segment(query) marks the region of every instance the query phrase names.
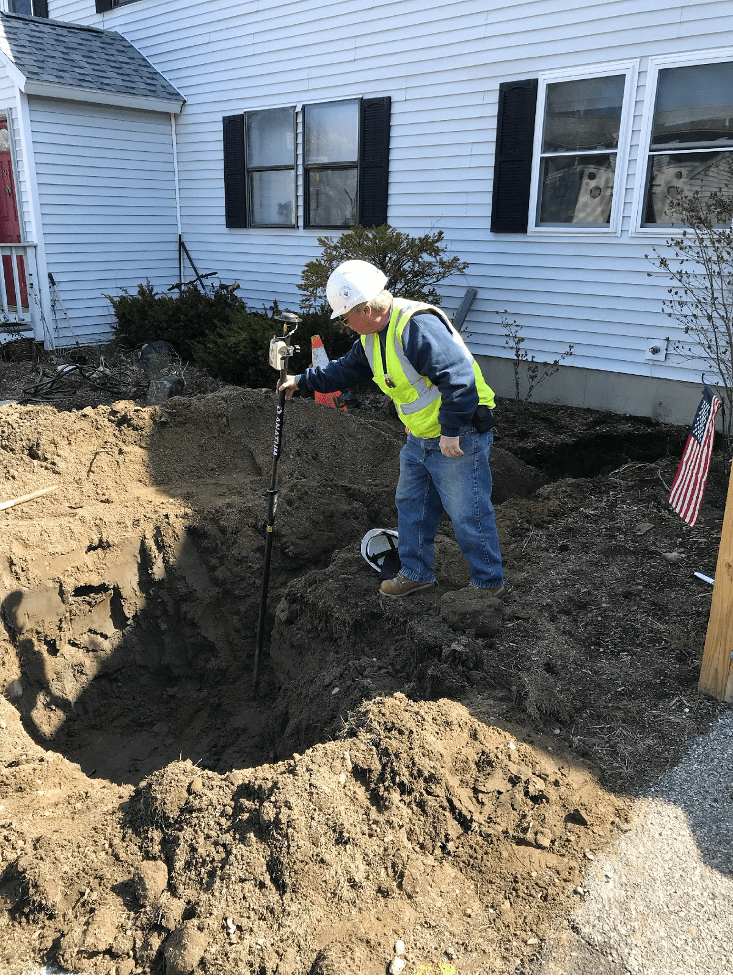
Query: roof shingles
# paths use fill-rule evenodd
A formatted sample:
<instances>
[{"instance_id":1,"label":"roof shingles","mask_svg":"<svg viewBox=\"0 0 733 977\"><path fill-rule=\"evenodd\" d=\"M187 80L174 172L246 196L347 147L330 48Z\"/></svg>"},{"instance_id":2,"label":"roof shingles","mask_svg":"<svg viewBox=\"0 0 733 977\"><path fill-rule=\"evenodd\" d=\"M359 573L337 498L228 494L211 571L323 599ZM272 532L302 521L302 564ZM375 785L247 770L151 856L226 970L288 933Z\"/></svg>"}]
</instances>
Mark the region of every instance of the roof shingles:
<instances>
[{"instance_id":1,"label":"roof shingles","mask_svg":"<svg viewBox=\"0 0 733 977\"><path fill-rule=\"evenodd\" d=\"M56 83L81 89L141 97L183 101L183 97L128 40L118 33L55 21L0 12L0 50L28 80Z\"/></svg>"}]
</instances>

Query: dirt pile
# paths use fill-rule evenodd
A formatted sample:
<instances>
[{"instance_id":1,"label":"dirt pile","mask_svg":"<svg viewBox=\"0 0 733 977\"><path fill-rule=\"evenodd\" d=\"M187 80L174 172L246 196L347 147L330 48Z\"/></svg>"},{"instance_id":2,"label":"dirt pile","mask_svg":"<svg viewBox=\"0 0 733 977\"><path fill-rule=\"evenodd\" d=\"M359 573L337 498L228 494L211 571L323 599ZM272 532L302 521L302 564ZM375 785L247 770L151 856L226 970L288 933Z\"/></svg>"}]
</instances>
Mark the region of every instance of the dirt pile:
<instances>
[{"instance_id":1,"label":"dirt pile","mask_svg":"<svg viewBox=\"0 0 733 977\"><path fill-rule=\"evenodd\" d=\"M52 814L47 836L12 842L21 846L3 877L3 898L14 910L8 937L32 925L38 947L53 936L55 958L63 968L82 973L382 973L388 968L396 939L404 941L409 972L438 972L441 961L454 961L468 973L510 972L528 965L553 923L575 904L587 859L626 823L625 805L604 792L587 772L475 720L455 702L413 703L400 693L370 702L353 714L341 739L279 763L217 775L187 761L173 762L144 781L130 796L110 790L62 798L71 777L54 776L54 761L27 760L42 777L29 779L38 817Z\"/></svg>"},{"instance_id":2,"label":"dirt pile","mask_svg":"<svg viewBox=\"0 0 733 977\"><path fill-rule=\"evenodd\" d=\"M42 960L84 973L385 973L398 939L405 941L404 973L527 971L544 967L572 906L581 898L584 866L626 824L629 792L663 769L720 708L695 690L710 595L703 585L691 595L691 570L713 572L728 473L716 455L702 520L693 532L666 508L666 491L685 432L635 419L512 404L500 406L493 464L498 520L511 590L504 604L464 590L468 574L447 522L440 528L436 565L439 586L405 603L379 597L376 576L359 555L359 539L368 528L395 525L394 492L403 431L389 411L365 398L363 410L342 412L297 399L287 406L267 624L272 640L255 697L252 672L275 417L273 392L226 388L153 406L125 400L66 411L42 405L0 407L0 482L5 500L55 485L43 498L2 511L4 548L0 556L0 914L0 972L31 970Z\"/></svg>"}]
</instances>

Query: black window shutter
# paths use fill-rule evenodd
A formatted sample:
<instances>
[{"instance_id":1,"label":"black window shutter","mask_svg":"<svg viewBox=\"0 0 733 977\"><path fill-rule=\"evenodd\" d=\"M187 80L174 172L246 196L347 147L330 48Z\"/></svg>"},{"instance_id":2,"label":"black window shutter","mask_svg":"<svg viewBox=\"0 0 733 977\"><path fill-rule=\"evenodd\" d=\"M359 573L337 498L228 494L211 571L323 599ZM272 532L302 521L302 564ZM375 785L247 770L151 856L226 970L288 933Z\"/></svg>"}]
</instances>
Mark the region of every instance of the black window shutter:
<instances>
[{"instance_id":1,"label":"black window shutter","mask_svg":"<svg viewBox=\"0 0 733 977\"><path fill-rule=\"evenodd\" d=\"M48 4L47 0L33 0L33 10L34 16L39 17L48 18Z\"/></svg>"},{"instance_id":2,"label":"black window shutter","mask_svg":"<svg viewBox=\"0 0 733 977\"><path fill-rule=\"evenodd\" d=\"M528 219L535 119L538 83L537 78L500 84L491 219L491 231L501 233L527 233Z\"/></svg>"},{"instance_id":3,"label":"black window shutter","mask_svg":"<svg viewBox=\"0 0 733 977\"><path fill-rule=\"evenodd\" d=\"M365 227L379 226L387 222L387 210L389 167L390 115L391 100L389 96L375 98L363 99L361 103L360 122L359 210L358 223Z\"/></svg>"},{"instance_id":4,"label":"black window shutter","mask_svg":"<svg viewBox=\"0 0 733 977\"><path fill-rule=\"evenodd\" d=\"M226 226L230 228L247 228L246 187L244 133L244 115L235 115L223 118L224 168L225 209Z\"/></svg>"},{"instance_id":5,"label":"black window shutter","mask_svg":"<svg viewBox=\"0 0 733 977\"><path fill-rule=\"evenodd\" d=\"M113 5L112 0L95 0L95 8L97 13L101 13L112 9Z\"/></svg>"}]
</instances>

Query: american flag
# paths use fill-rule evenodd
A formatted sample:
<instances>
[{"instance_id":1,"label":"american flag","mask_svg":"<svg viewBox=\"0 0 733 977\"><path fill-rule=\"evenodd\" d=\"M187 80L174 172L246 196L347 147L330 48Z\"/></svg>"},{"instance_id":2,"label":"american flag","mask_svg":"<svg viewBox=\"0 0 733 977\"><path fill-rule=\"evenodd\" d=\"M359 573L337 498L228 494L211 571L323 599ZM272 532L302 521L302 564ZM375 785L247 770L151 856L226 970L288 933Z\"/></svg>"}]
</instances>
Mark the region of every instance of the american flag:
<instances>
[{"instance_id":1,"label":"american flag","mask_svg":"<svg viewBox=\"0 0 733 977\"><path fill-rule=\"evenodd\" d=\"M685 522L692 526L696 524L706 485L715 432L715 423L717 414L722 405L720 399L705 385L703 392L669 496L669 502L674 511L678 513Z\"/></svg>"}]
</instances>

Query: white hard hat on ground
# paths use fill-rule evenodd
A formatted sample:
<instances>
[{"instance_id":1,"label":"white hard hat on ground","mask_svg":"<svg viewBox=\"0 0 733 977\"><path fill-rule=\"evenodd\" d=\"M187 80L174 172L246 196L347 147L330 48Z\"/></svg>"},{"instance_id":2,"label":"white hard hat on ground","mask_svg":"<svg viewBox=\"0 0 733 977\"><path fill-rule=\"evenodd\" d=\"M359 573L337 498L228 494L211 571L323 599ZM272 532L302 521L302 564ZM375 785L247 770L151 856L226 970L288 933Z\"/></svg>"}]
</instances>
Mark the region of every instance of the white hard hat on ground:
<instances>
[{"instance_id":1,"label":"white hard hat on ground","mask_svg":"<svg viewBox=\"0 0 733 977\"><path fill-rule=\"evenodd\" d=\"M361 547L361 553L366 562L374 569L378 571L381 579L390 579L396 575L399 570L400 564L397 545L399 540L397 531L386 529L372 529L366 533L362 540Z\"/></svg>"},{"instance_id":2,"label":"white hard hat on ground","mask_svg":"<svg viewBox=\"0 0 733 977\"><path fill-rule=\"evenodd\" d=\"M387 283L387 277L379 268L365 261L354 259L342 263L330 275L326 287L327 299L333 311L331 317L333 319L345 314L359 304L371 301L381 293Z\"/></svg>"}]
</instances>

